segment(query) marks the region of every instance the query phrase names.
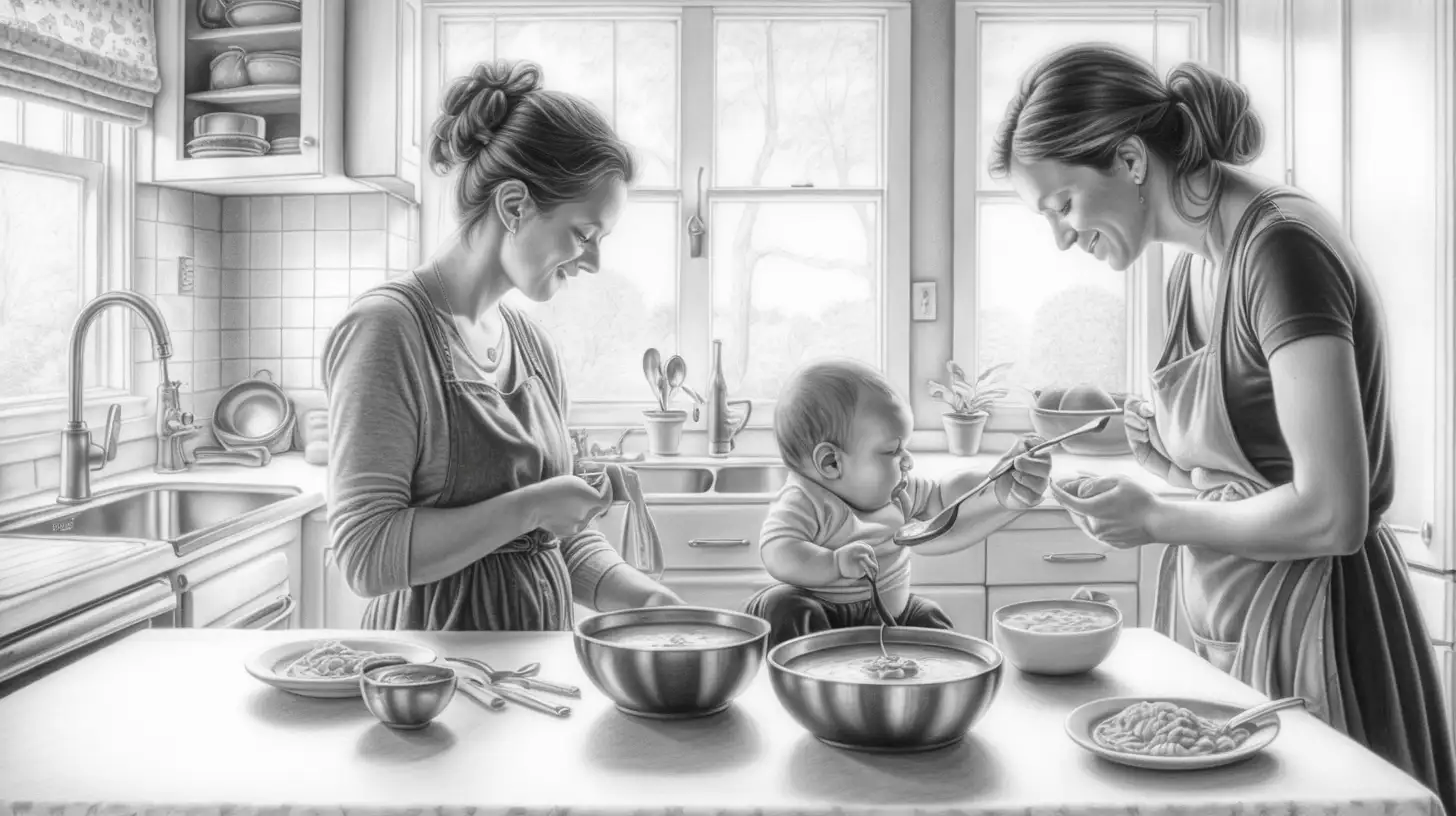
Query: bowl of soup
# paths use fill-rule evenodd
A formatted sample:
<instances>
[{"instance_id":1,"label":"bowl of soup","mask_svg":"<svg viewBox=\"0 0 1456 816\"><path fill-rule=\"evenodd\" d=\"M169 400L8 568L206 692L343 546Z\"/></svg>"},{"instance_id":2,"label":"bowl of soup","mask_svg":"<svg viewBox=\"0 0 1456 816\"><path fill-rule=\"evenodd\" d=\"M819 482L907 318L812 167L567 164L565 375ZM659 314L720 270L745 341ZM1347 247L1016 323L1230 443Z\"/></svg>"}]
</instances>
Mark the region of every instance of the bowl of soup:
<instances>
[{"instance_id":1,"label":"bowl of soup","mask_svg":"<svg viewBox=\"0 0 1456 816\"><path fill-rule=\"evenodd\" d=\"M770 624L761 617L726 610L687 606L665 606L622 610L598 614L579 621L574 628L574 649L588 679L625 714L664 719L703 717L724 711L751 683L762 666Z\"/></svg>"},{"instance_id":2,"label":"bowl of soup","mask_svg":"<svg viewBox=\"0 0 1456 816\"><path fill-rule=\"evenodd\" d=\"M959 743L990 707L1000 687L1003 660L999 649L985 640L951 631L912 627L867 626L817 632L778 644L767 656L771 684L780 703L797 722L820 741L839 748L876 752L917 752L947 747Z\"/></svg>"},{"instance_id":3,"label":"bowl of soup","mask_svg":"<svg viewBox=\"0 0 1456 816\"><path fill-rule=\"evenodd\" d=\"M1115 605L1099 601L1075 599L1046 599L1017 602L1000 607L992 616L993 639L1010 663L1024 672L1049 675L1079 674L1093 670L1109 656L1119 640L1123 619L1121 612Z\"/></svg>"},{"instance_id":4,"label":"bowl of soup","mask_svg":"<svg viewBox=\"0 0 1456 816\"><path fill-rule=\"evenodd\" d=\"M456 694L458 679L453 669L439 664L410 662L396 657L378 657L364 661L359 682L361 694L367 708L387 727L403 730L417 730L425 727L443 712Z\"/></svg>"}]
</instances>

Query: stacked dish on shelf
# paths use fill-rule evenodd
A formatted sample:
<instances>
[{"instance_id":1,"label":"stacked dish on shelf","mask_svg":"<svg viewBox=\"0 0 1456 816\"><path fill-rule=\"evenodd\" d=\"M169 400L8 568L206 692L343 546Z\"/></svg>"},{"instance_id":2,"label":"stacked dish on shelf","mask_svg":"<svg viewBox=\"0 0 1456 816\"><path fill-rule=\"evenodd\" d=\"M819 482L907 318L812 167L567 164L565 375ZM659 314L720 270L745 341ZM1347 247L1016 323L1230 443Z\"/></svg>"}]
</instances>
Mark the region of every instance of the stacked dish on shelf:
<instances>
[{"instance_id":1,"label":"stacked dish on shelf","mask_svg":"<svg viewBox=\"0 0 1456 816\"><path fill-rule=\"evenodd\" d=\"M228 27L245 27L296 23L300 21L302 0L198 0L198 22L203 28L210 29Z\"/></svg>"},{"instance_id":2,"label":"stacked dish on shelf","mask_svg":"<svg viewBox=\"0 0 1456 816\"><path fill-rule=\"evenodd\" d=\"M297 155L301 153L300 140L298 136L291 136L289 137L277 137L271 140L269 154L272 155Z\"/></svg>"},{"instance_id":3,"label":"stacked dish on shelf","mask_svg":"<svg viewBox=\"0 0 1456 816\"><path fill-rule=\"evenodd\" d=\"M245 87L270 87L281 86L296 87L301 83L302 65L300 52L284 50L249 52L238 46L230 46L210 62L209 88L213 91L230 90Z\"/></svg>"},{"instance_id":4,"label":"stacked dish on shelf","mask_svg":"<svg viewBox=\"0 0 1456 816\"><path fill-rule=\"evenodd\" d=\"M270 145L266 140L266 123L262 116L235 112L214 112L201 115L194 119L193 128L194 138L187 143L186 148L190 158L256 157L268 153Z\"/></svg>"}]
</instances>

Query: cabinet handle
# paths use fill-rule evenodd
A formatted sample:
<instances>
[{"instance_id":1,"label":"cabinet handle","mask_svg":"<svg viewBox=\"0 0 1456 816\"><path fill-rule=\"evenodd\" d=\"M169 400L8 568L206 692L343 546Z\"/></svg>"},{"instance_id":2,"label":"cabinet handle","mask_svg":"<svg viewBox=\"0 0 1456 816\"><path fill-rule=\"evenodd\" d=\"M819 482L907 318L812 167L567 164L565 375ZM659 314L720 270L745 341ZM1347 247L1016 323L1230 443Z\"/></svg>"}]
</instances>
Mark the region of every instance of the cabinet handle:
<instances>
[{"instance_id":1,"label":"cabinet handle","mask_svg":"<svg viewBox=\"0 0 1456 816\"><path fill-rule=\"evenodd\" d=\"M1043 560L1052 563L1085 562L1106 560L1106 555L1102 553L1095 553L1085 552L1083 553L1053 553L1043 555Z\"/></svg>"},{"instance_id":2,"label":"cabinet handle","mask_svg":"<svg viewBox=\"0 0 1456 816\"><path fill-rule=\"evenodd\" d=\"M296 602L292 595L281 596L273 603L251 616L240 621L231 628L265 630L270 629L275 625L290 616L296 606ZM258 623L275 611L274 615L265 622Z\"/></svg>"},{"instance_id":3,"label":"cabinet handle","mask_svg":"<svg viewBox=\"0 0 1456 816\"><path fill-rule=\"evenodd\" d=\"M746 539L692 539L688 541L688 546L696 548L703 547L748 547L751 543Z\"/></svg>"},{"instance_id":4,"label":"cabinet handle","mask_svg":"<svg viewBox=\"0 0 1456 816\"><path fill-rule=\"evenodd\" d=\"M1412 534L1419 533L1423 544L1429 546L1433 538L1433 526L1431 522L1426 521L1421 524L1419 529L1404 525L1393 524L1389 525L1390 529L1394 532Z\"/></svg>"},{"instance_id":5,"label":"cabinet handle","mask_svg":"<svg viewBox=\"0 0 1456 816\"><path fill-rule=\"evenodd\" d=\"M305 147L314 147L317 143L315 138L311 136L305 136L300 139L300 144Z\"/></svg>"}]
</instances>

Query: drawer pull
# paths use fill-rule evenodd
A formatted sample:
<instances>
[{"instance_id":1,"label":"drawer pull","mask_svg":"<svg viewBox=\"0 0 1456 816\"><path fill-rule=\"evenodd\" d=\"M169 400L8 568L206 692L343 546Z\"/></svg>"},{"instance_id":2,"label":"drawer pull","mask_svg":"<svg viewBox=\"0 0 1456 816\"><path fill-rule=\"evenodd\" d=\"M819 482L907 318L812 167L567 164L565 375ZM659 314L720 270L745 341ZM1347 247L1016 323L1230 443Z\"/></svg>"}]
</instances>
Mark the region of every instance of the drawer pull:
<instances>
[{"instance_id":1,"label":"drawer pull","mask_svg":"<svg viewBox=\"0 0 1456 816\"><path fill-rule=\"evenodd\" d=\"M719 548L734 547L748 547L751 543L746 539L692 539L688 541L688 546L696 548L703 547Z\"/></svg>"},{"instance_id":2,"label":"drawer pull","mask_svg":"<svg viewBox=\"0 0 1456 816\"><path fill-rule=\"evenodd\" d=\"M1044 561L1052 563L1087 562L1106 560L1106 555L1102 553L1087 553L1053 553L1042 555Z\"/></svg>"}]
</instances>

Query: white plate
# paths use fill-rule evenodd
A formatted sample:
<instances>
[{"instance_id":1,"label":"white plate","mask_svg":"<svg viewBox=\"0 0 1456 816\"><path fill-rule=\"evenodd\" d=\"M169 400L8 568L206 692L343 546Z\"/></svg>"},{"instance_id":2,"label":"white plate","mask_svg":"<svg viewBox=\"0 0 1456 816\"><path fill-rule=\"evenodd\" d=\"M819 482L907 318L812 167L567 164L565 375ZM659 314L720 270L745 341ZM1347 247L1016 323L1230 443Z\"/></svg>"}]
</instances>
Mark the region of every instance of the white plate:
<instances>
[{"instance_id":1,"label":"white plate","mask_svg":"<svg viewBox=\"0 0 1456 816\"><path fill-rule=\"evenodd\" d=\"M265 151L260 151L238 148L200 148L190 152L189 157L194 158L255 157L265 156Z\"/></svg>"},{"instance_id":2,"label":"white plate","mask_svg":"<svg viewBox=\"0 0 1456 816\"><path fill-rule=\"evenodd\" d=\"M1249 707L1208 700L1160 696L1105 698L1086 703L1070 713L1065 722L1066 732L1073 741L1086 750L1111 761L1134 767L1163 770L1199 770L1219 767L1245 760L1266 748L1279 733L1279 713L1271 713L1252 724L1256 728L1242 745L1229 752L1195 756L1153 756L1123 752L1104 747L1093 740L1092 733L1096 726L1106 719L1119 713L1129 706L1139 702L1170 702L1216 722L1222 722L1244 711Z\"/></svg>"},{"instance_id":3,"label":"white plate","mask_svg":"<svg viewBox=\"0 0 1456 816\"><path fill-rule=\"evenodd\" d=\"M306 678L290 677L282 673L292 662L328 639L313 638L276 645L245 661L245 668L253 677L282 690L303 696L319 698L340 698L360 696L359 673L343 678ZM404 640L364 637L345 637L336 639L351 649L386 654L399 654L411 662L428 663L436 661L436 654L428 648Z\"/></svg>"}]
</instances>

